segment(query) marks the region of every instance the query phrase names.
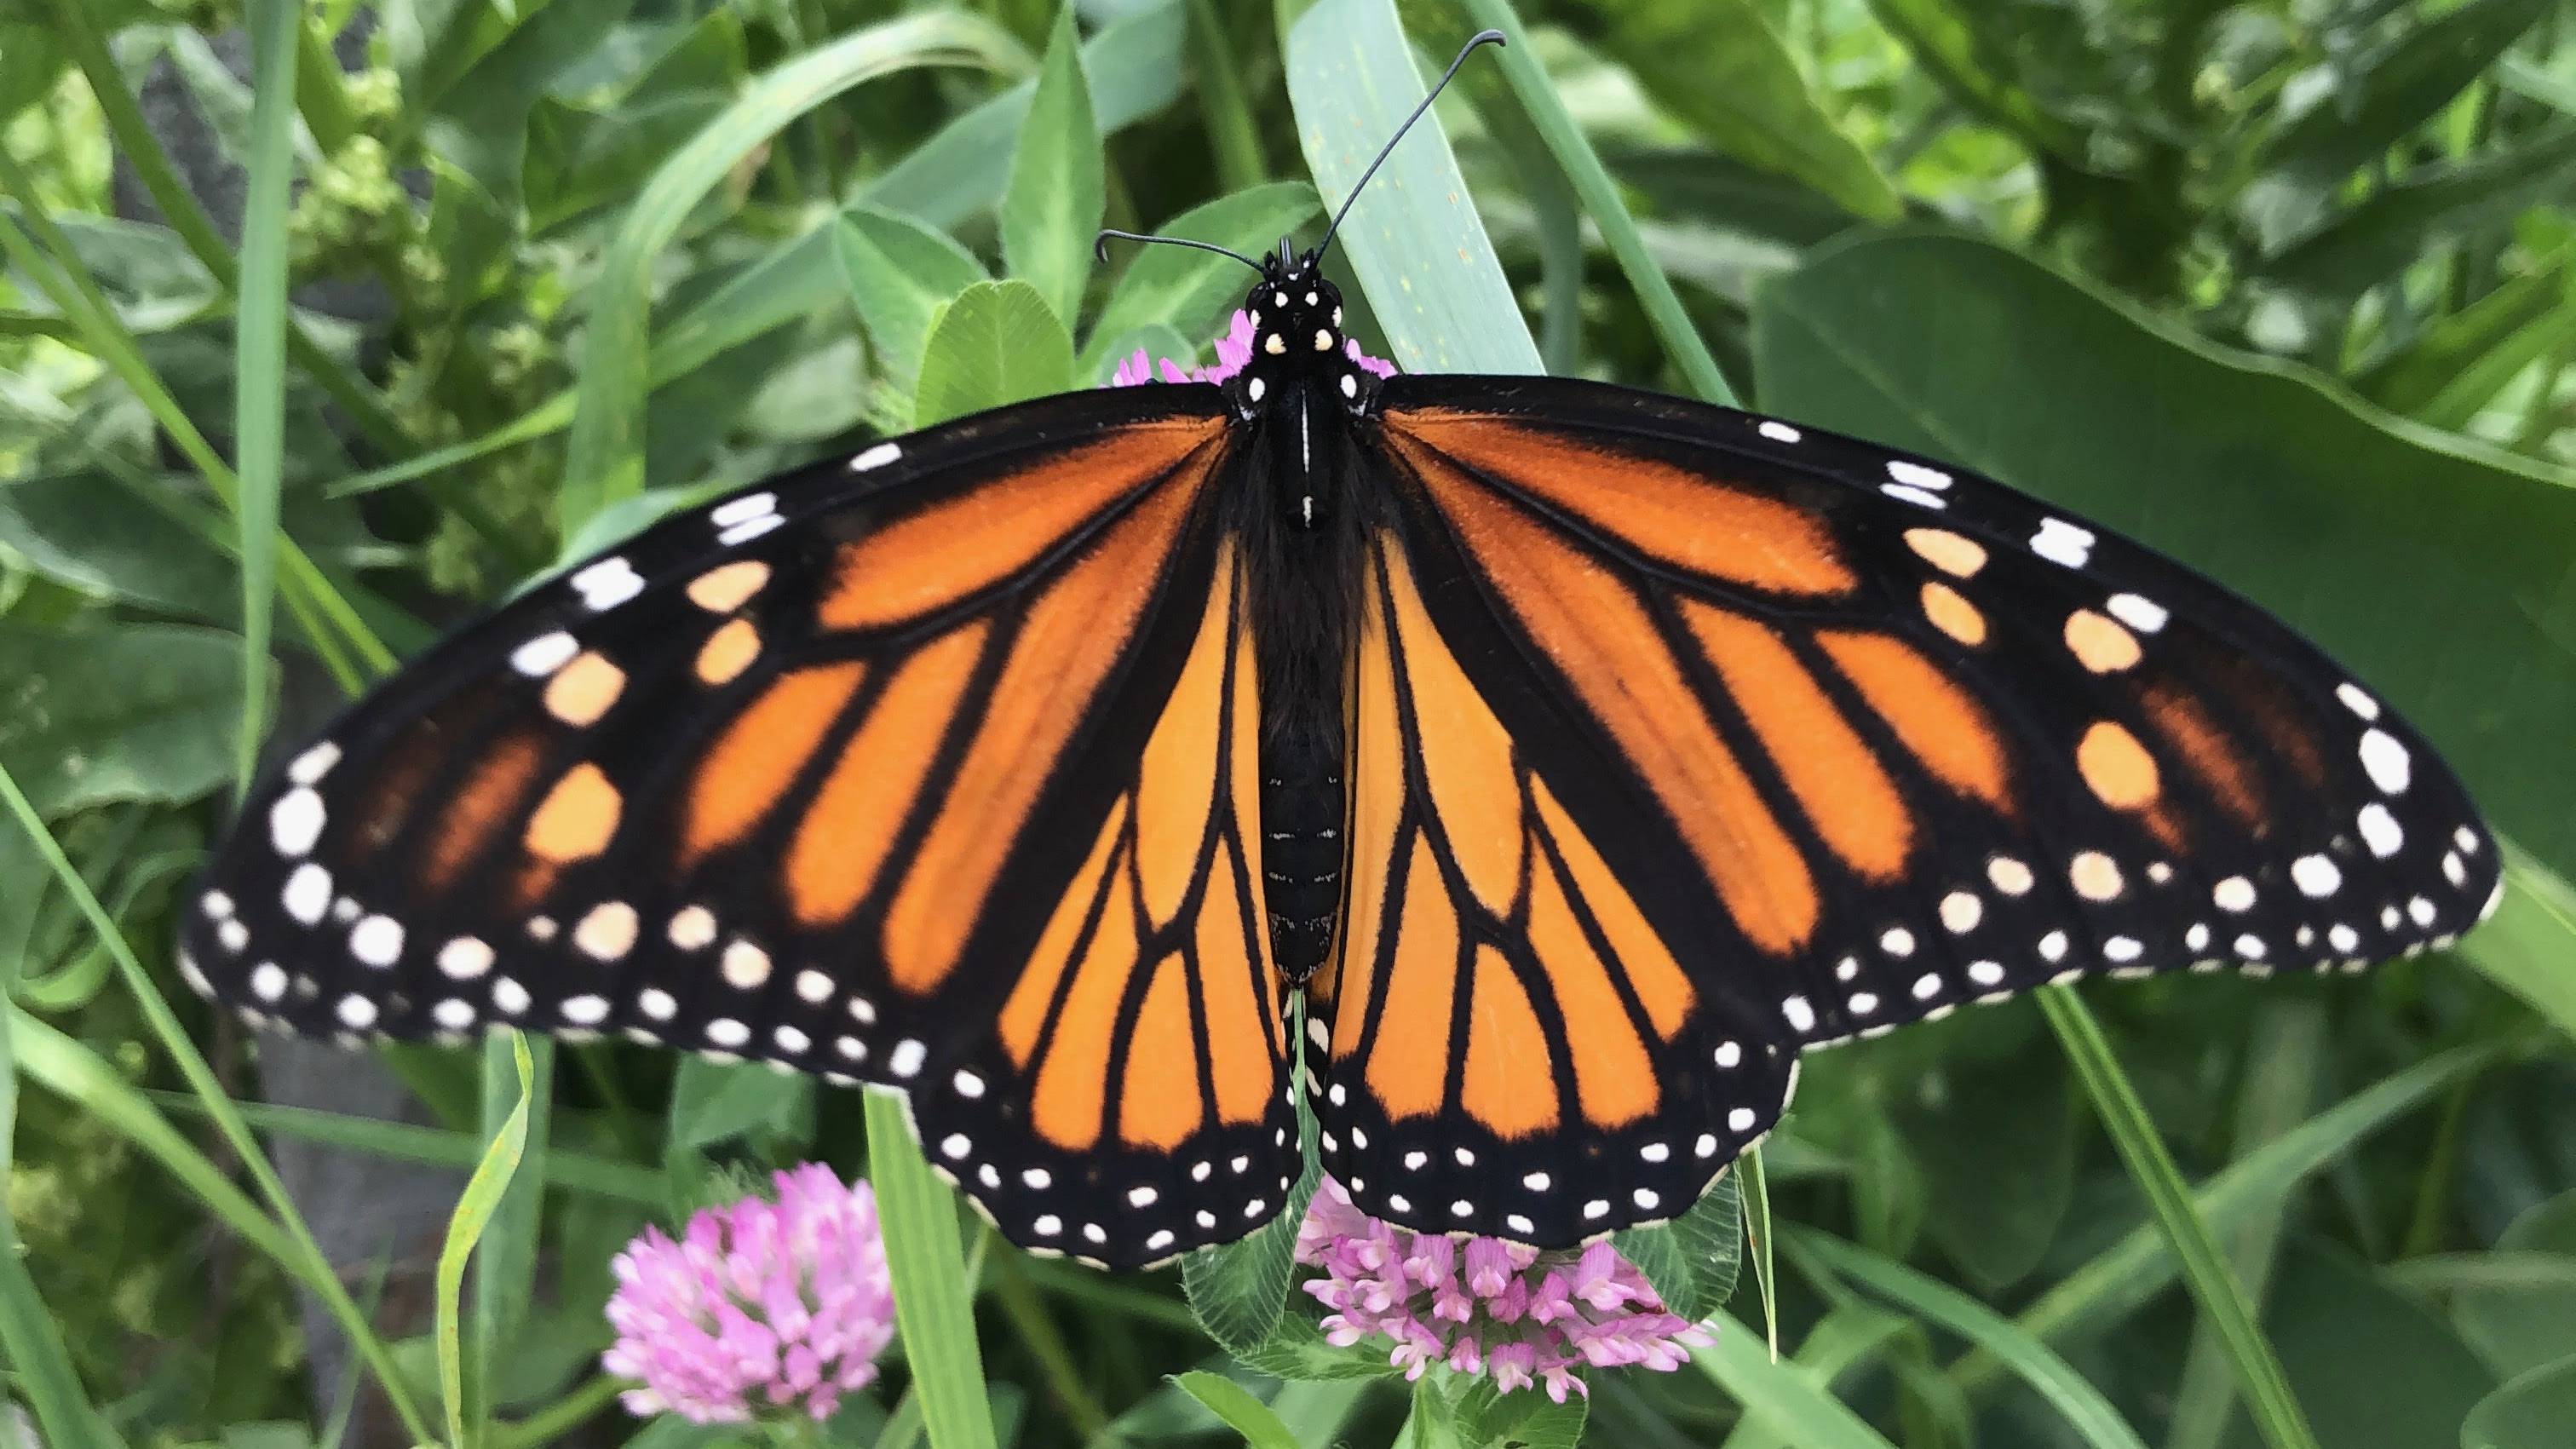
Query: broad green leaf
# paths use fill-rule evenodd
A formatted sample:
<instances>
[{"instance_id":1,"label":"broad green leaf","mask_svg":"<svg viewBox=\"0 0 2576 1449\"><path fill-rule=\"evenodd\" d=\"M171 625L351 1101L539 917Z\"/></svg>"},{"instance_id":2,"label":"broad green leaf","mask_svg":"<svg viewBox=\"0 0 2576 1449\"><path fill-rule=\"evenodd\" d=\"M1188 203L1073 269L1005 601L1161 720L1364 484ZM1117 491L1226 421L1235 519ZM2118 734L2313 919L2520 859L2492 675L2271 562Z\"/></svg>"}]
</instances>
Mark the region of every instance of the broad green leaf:
<instances>
[{"instance_id":1,"label":"broad green leaf","mask_svg":"<svg viewBox=\"0 0 2576 1449\"><path fill-rule=\"evenodd\" d=\"M1870 8L1884 26L1905 43L1915 60L1939 79L1959 102L2037 150L2071 161L2081 161L2086 155L2086 136L2053 114L2016 83L2011 67L1999 65L1978 28L1980 6L1992 0L1869 0Z\"/></svg>"},{"instance_id":2,"label":"broad green leaf","mask_svg":"<svg viewBox=\"0 0 2576 1449\"><path fill-rule=\"evenodd\" d=\"M1271 1408L1235 1382L1211 1371L1193 1371L1173 1376L1171 1381L1241 1435L1248 1449L1299 1449L1296 1439Z\"/></svg>"},{"instance_id":3,"label":"broad green leaf","mask_svg":"<svg viewBox=\"0 0 2576 1449\"><path fill-rule=\"evenodd\" d=\"M1893 1449L1889 1442L1832 1393L1830 1379L1796 1358L1773 1359L1763 1336L1722 1313L1715 1322L1715 1343L1694 1352L1693 1363L1741 1406L1747 1424L1768 1430L1799 1449Z\"/></svg>"},{"instance_id":4,"label":"broad green leaf","mask_svg":"<svg viewBox=\"0 0 2576 1449\"><path fill-rule=\"evenodd\" d=\"M2563 198L2576 183L2576 118L2568 118L2517 142L2458 161L2422 167L2291 241L2258 267L2262 278L2290 290L2325 299L2347 299L2386 280L2434 246L2507 222L2528 208Z\"/></svg>"},{"instance_id":5,"label":"broad green leaf","mask_svg":"<svg viewBox=\"0 0 2576 1449\"><path fill-rule=\"evenodd\" d=\"M879 361L890 380L909 397L915 387L930 329L944 304L987 276L972 254L948 236L901 215L861 204L844 211L835 233L837 251L855 308Z\"/></svg>"},{"instance_id":6,"label":"broad green leaf","mask_svg":"<svg viewBox=\"0 0 2576 1449\"><path fill-rule=\"evenodd\" d=\"M2410 26L2361 55L2333 65L2336 84L2301 96L2306 105L2264 144L2261 157L2269 172L2250 189L2247 201L2266 240L2279 240L2287 226L2306 224L2331 198L2336 188L2433 117L2550 9L2550 0L2474 0L2437 17Z\"/></svg>"},{"instance_id":7,"label":"broad green leaf","mask_svg":"<svg viewBox=\"0 0 2576 1449\"><path fill-rule=\"evenodd\" d=\"M2432 1312L2381 1282L2341 1249L2294 1241L2284 1253L2265 1317L2265 1327L2280 1351L2285 1372L2314 1420L2321 1442L2341 1449L2407 1449L2450 1442L2469 1409L2493 1387L2497 1379Z\"/></svg>"},{"instance_id":8,"label":"broad green leaf","mask_svg":"<svg viewBox=\"0 0 2576 1449\"><path fill-rule=\"evenodd\" d=\"M525 1040L515 1030L506 1034L513 1052L519 1095L517 1105L504 1119L466 1185L451 1216L436 1263L435 1334L441 1397L452 1449L468 1449L483 1442L484 1381L490 1366L479 1353L469 1373L461 1328L464 1272L486 1227L522 1162L535 1083ZM467 1427L469 1382L476 1422L470 1438ZM491 1344L478 1345L487 1353Z\"/></svg>"},{"instance_id":9,"label":"broad green leaf","mask_svg":"<svg viewBox=\"0 0 2576 1449\"><path fill-rule=\"evenodd\" d=\"M994 1449L996 1440L958 1230L956 1197L932 1172L919 1147L908 1102L896 1093L871 1088L864 1094L871 1179L882 1223L902 1342L933 1449Z\"/></svg>"},{"instance_id":10,"label":"broad green leaf","mask_svg":"<svg viewBox=\"0 0 2576 1449\"><path fill-rule=\"evenodd\" d=\"M1158 324L1177 329L1197 351L1221 334L1232 309L1241 303L1256 277L1233 260L1196 249L1114 242L1110 246L1135 249L1093 325L1076 370L1087 378L1119 360L1118 345L1144 326ZM1301 181L1267 184L1207 202L1171 218L1153 230L1161 234L1205 241L1257 256L1268 253L1283 235L1312 241L1306 229L1321 213L1314 189Z\"/></svg>"},{"instance_id":11,"label":"broad green leaf","mask_svg":"<svg viewBox=\"0 0 2576 1449\"><path fill-rule=\"evenodd\" d=\"M2501 1386L2471 1409L2460 1429L2460 1449L2557 1449L2565 1440L2570 1424L2576 1424L2576 1357L2532 1369Z\"/></svg>"},{"instance_id":12,"label":"broad green leaf","mask_svg":"<svg viewBox=\"0 0 2576 1449\"><path fill-rule=\"evenodd\" d=\"M1398 362L1406 371L1536 373L1543 368L1435 113L1424 117L1370 182L1335 239L1334 250L1363 287ZM1364 169L1426 92L1391 0L1319 0L1294 26L1288 46L1288 84L1304 154L1328 206L1339 206Z\"/></svg>"},{"instance_id":13,"label":"broad green leaf","mask_svg":"<svg viewBox=\"0 0 2576 1449\"><path fill-rule=\"evenodd\" d=\"M1732 1295L1741 1263L1744 1234L1738 1172L1725 1171L1683 1215L1663 1225L1618 1231L1612 1238L1617 1250L1639 1268L1669 1310L1692 1322L1704 1319L1724 1305Z\"/></svg>"},{"instance_id":14,"label":"broad green leaf","mask_svg":"<svg viewBox=\"0 0 2576 1449\"><path fill-rule=\"evenodd\" d=\"M815 1106L814 1078L800 1074L784 1074L759 1065L718 1063L692 1056L680 1061L670 1104L668 1138L676 1146L696 1148L759 1132L774 1135L793 1143L810 1137Z\"/></svg>"},{"instance_id":15,"label":"broad green leaf","mask_svg":"<svg viewBox=\"0 0 2576 1449\"><path fill-rule=\"evenodd\" d=\"M925 346L914 410L914 426L925 427L989 408L1066 391L1075 385L1071 345L1062 324L1037 290L1025 281L1011 280L972 283L938 314Z\"/></svg>"},{"instance_id":16,"label":"broad green leaf","mask_svg":"<svg viewBox=\"0 0 2576 1449\"><path fill-rule=\"evenodd\" d=\"M2510 278L2470 306L2437 321L2402 349L2356 381L2356 389L2379 405L2437 427L2461 431L2532 364L2576 344L2576 265L2564 250L2548 264Z\"/></svg>"},{"instance_id":17,"label":"broad green leaf","mask_svg":"<svg viewBox=\"0 0 2576 1449\"><path fill-rule=\"evenodd\" d=\"M2557 1274L2524 1270L2504 1281L2460 1288L2453 1296L2451 1316L2465 1338L2501 1375L2512 1376L2576 1355L2576 1286ZM2493 1245L2498 1252L2566 1266L2576 1266L2576 1191L2567 1191L2527 1209L2511 1222Z\"/></svg>"},{"instance_id":18,"label":"broad green leaf","mask_svg":"<svg viewBox=\"0 0 2576 1449\"><path fill-rule=\"evenodd\" d=\"M239 641L226 632L180 625L132 624L56 631L0 624L0 759L18 776L38 810L48 816L111 801L188 802L218 787L232 770L232 744L239 730L242 693Z\"/></svg>"},{"instance_id":19,"label":"broad green leaf","mask_svg":"<svg viewBox=\"0 0 2576 1449\"><path fill-rule=\"evenodd\" d=\"M1011 274L1035 287L1068 331L1077 320L1094 257L1093 246L1105 205L1105 164L1087 78L1083 70L1073 5L1069 1L1060 9L1014 157L999 216L1003 253Z\"/></svg>"},{"instance_id":20,"label":"broad green leaf","mask_svg":"<svg viewBox=\"0 0 2576 1449\"><path fill-rule=\"evenodd\" d=\"M1474 1449L1463 1433L1455 1408L1440 1377L1427 1375L1412 1385L1410 1413L1392 1441L1393 1449Z\"/></svg>"},{"instance_id":21,"label":"broad green leaf","mask_svg":"<svg viewBox=\"0 0 2576 1449\"><path fill-rule=\"evenodd\" d=\"M2016 1057L2003 1062L1949 1061L1932 1068L1920 1091L1901 1095L1891 1106L1924 1190L1923 1227L1970 1282L1989 1294L2010 1287L2036 1268L2058 1232L2073 1197L2076 1117L2062 1062L2054 1057Z\"/></svg>"},{"instance_id":22,"label":"broad green leaf","mask_svg":"<svg viewBox=\"0 0 2576 1449\"><path fill-rule=\"evenodd\" d=\"M1542 1391L1527 1387L1508 1393L1497 1392L1488 1378L1464 1385L1452 1407L1464 1442L1485 1449L1577 1449L1585 1428L1589 1399L1584 1393L1569 1394L1565 1403L1555 1403Z\"/></svg>"},{"instance_id":23,"label":"broad green leaf","mask_svg":"<svg viewBox=\"0 0 2576 1449\"><path fill-rule=\"evenodd\" d=\"M872 78L919 67L1005 66L1016 50L1015 43L987 20L957 11L933 11L868 26L782 64L764 75L657 170L618 227L591 293L592 314L583 343L575 412L566 454L563 514L573 528L599 509L644 487L643 443L649 376L648 322L653 265L700 203L750 153L803 113Z\"/></svg>"},{"instance_id":24,"label":"broad green leaf","mask_svg":"<svg viewBox=\"0 0 2576 1449\"><path fill-rule=\"evenodd\" d=\"M237 621L240 605L236 566L201 533L147 505L103 472L84 469L24 478L0 487L0 541L38 574L87 593L225 624ZM175 480L155 476L150 483L176 491Z\"/></svg>"},{"instance_id":25,"label":"broad green leaf","mask_svg":"<svg viewBox=\"0 0 2576 1449\"><path fill-rule=\"evenodd\" d=\"M2563 875L2576 860L2576 776L2565 769L2561 722L2576 716L2576 595L2565 588L2565 560L2576 552L2576 489L2544 469L2369 410L2303 369L2219 349L1992 246L1953 236L1906 232L1832 243L1756 301L1754 341L1764 407L1788 416L1948 458L2145 541L2245 593L2315 639L2428 733L2502 829Z\"/></svg>"},{"instance_id":26,"label":"broad green leaf","mask_svg":"<svg viewBox=\"0 0 2576 1449\"><path fill-rule=\"evenodd\" d=\"M1789 1239L1792 1250L1810 1254L1834 1272L1948 1330L1989 1349L2044 1400L2084 1442L2098 1449L2144 1449L2144 1443L2102 1394L2053 1351L2007 1319L1950 1286L1898 1263L1821 1233L1801 1230Z\"/></svg>"},{"instance_id":27,"label":"broad green leaf","mask_svg":"<svg viewBox=\"0 0 2576 1449\"><path fill-rule=\"evenodd\" d=\"M1695 127L1715 147L1756 166L1798 180L1862 218L1888 223L1903 215L1903 202L1869 156L1837 127L1773 27L1764 7L1749 0L1642 0L1592 0L1584 9L1605 26L1595 43L1627 66L1647 92L1674 116Z\"/></svg>"},{"instance_id":28,"label":"broad green leaf","mask_svg":"<svg viewBox=\"0 0 2576 1449\"><path fill-rule=\"evenodd\" d=\"M1292 1378L1316 1376L1275 1366L1317 1348L1330 1349L1303 1315L1286 1311L1297 1272L1294 1256L1297 1233L1314 1190L1317 1175L1310 1167L1293 1190L1283 1213L1243 1239L1193 1252L1181 1261L1184 1290L1193 1313L1210 1338L1251 1366Z\"/></svg>"}]
</instances>

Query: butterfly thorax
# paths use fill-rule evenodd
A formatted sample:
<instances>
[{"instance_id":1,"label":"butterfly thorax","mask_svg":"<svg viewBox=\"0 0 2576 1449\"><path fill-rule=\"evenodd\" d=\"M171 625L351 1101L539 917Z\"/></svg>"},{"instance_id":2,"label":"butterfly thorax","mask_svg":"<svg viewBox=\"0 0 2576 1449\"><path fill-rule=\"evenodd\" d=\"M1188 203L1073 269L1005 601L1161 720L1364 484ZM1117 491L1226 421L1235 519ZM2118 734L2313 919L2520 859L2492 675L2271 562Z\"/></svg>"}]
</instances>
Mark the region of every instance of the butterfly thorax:
<instances>
[{"instance_id":1,"label":"butterfly thorax","mask_svg":"<svg viewBox=\"0 0 2576 1449\"><path fill-rule=\"evenodd\" d=\"M1350 654L1365 537L1377 508L1358 465L1354 435L1377 403L1377 379L1358 364L1345 343L1340 294L1307 257L1291 257L1283 247L1244 302L1254 328L1251 358L1226 385L1242 425L1237 444L1251 453L1233 523L1247 557L1248 603L1261 678L1262 868L1274 958L1291 981L1302 981L1319 969L1331 949L1342 902L1346 662Z\"/></svg>"}]
</instances>

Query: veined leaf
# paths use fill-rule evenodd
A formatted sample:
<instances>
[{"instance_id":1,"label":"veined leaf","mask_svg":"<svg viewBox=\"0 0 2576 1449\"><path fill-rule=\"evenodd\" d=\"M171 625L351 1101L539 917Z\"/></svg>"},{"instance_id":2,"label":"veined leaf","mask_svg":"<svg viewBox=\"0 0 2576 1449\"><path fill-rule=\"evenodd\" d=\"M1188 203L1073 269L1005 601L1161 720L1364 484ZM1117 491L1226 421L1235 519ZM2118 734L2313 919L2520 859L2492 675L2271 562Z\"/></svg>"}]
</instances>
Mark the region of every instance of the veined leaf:
<instances>
[{"instance_id":1,"label":"veined leaf","mask_svg":"<svg viewBox=\"0 0 2576 1449\"><path fill-rule=\"evenodd\" d=\"M1063 325L1034 286L1011 278L1000 282L978 282L969 286L936 317L925 349L914 407L914 425L925 427L984 409L1065 391L1073 386L1072 346Z\"/></svg>"},{"instance_id":2,"label":"veined leaf","mask_svg":"<svg viewBox=\"0 0 2576 1449\"><path fill-rule=\"evenodd\" d=\"M1014 158L1001 209L1000 226L1004 257L1012 274L1034 286L1069 332L1077 319L1105 203L1105 165L1087 78L1083 69L1072 3L1061 7Z\"/></svg>"}]
</instances>

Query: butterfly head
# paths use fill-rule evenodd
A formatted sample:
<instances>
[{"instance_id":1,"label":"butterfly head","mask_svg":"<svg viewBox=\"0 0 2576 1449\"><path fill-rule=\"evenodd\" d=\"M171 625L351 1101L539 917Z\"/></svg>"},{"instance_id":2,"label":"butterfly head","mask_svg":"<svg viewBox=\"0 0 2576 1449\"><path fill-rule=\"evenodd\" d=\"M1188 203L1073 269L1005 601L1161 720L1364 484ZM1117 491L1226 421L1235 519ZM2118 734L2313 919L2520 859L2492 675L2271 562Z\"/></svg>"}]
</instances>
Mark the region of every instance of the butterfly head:
<instances>
[{"instance_id":1,"label":"butterfly head","mask_svg":"<svg viewBox=\"0 0 2576 1449\"><path fill-rule=\"evenodd\" d=\"M1376 378L1352 357L1343 328L1343 301L1337 288L1323 275L1316 250L1296 253L1284 238L1275 253L1262 261L1262 279L1249 291L1242 305L1253 327L1250 359L1229 385L1247 414L1294 392L1334 398L1353 412L1365 411L1376 395Z\"/></svg>"}]
</instances>

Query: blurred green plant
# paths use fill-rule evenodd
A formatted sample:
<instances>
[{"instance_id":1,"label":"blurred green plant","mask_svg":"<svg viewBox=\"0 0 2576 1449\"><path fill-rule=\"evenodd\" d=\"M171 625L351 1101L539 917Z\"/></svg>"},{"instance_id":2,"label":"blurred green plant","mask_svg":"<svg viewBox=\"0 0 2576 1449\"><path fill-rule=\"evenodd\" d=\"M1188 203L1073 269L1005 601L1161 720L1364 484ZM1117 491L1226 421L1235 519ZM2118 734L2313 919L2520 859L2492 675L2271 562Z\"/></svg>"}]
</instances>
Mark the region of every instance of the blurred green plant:
<instances>
[{"instance_id":1,"label":"blurred green plant","mask_svg":"<svg viewBox=\"0 0 2576 1449\"><path fill-rule=\"evenodd\" d=\"M13 1247L0 1287L6 1390L56 1443L333 1443L388 1404L411 1436L523 1448L620 1429L599 1354L608 1244L734 1193L751 1170L818 1156L874 1168L905 1287L906 1367L816 1432L832 1443L1624 1443L2235 1446L2249 1443L2557 1445L2576 1393L2576 987L2576 804L2564 764L2576 673L2576 15L2555 0L1284 0L1265 8L1185 0L379 0L0 0L0 767L0 915ZM1514 44L1476 67L1354 211L1338 256L1360 338L1414 370L1570 371L1726 400L1948 456L2133 533L2220 577L2324 640L2433 733L2514 841L2504 914L2456 951L2338 981L2163 980L2050 1001L2001 1006L1818 1057L1748 1203L1729 1185L1674 1228L1622 1240L1670 1301L1723 1313L1696 1375L1595 1375L1584 1414L1441 1375L1390 1384L1383 1351L1328 1345L1292 1284L1291 1220L1166 1278L1113 1279L1034 1260L957 1220L891 1107L771 1073L596 1044L514 1053L388 1052L432 1127L257 1103L254 1051L179 989L165 950L173 898L270 719L307 720L485 599L691 500L873 436L1104 378L1135 349L1186 359L1219 331L1243 283L1231 262L1164 247L1092 259L1094 226L1149 226L1253 251L1313 230L1455 42L1489 24ZM457 1219L435 1318L377 1317L322 1258L252 1130L387 1160L472 1166L501 1138L518 1170ZM305 1371L299 1300L354 1342L365 1390L333 1409ZM650 1449L743 1442L656 1423L630 1436Z\"/></svg>"}]
</instances>

